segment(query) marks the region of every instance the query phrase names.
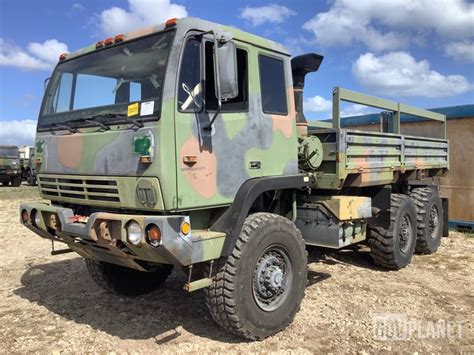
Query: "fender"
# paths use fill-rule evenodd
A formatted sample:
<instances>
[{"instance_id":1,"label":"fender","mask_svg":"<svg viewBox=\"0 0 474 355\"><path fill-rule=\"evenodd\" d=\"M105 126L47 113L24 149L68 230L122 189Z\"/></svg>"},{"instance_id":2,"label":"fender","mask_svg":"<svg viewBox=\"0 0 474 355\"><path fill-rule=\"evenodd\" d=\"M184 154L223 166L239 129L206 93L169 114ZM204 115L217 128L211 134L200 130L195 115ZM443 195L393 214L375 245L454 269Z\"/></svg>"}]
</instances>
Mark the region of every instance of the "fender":
<instances>
[{"instance_id":1,"label":"fender","mask_svg":"<svg viewBox=\"0 0 474 355\"><path fill-rule=\"evenodd\" d=\"M222 251L220 256L227 256L231 254L239 235L245 220L252 205L261 194L268 191L287 189L302 189L311 185L311 180L307 174L296 174L298 175L272 176L249 179L240 187L231 206L211 225L210 230L222 232L227 234Z\"/></svg>"}]
</instances>

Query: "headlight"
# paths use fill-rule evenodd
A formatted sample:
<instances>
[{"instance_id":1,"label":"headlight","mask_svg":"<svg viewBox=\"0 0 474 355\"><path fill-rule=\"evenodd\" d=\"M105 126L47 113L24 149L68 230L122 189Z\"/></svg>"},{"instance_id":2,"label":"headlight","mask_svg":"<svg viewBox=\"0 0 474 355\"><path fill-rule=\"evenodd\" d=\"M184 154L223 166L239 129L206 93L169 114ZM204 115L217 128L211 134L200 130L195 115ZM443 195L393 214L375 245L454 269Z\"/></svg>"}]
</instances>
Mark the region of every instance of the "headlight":
<instances>
[{"instance_id":1,"label":"headlight","mask_svg":"<svg viewBox=\"0 0 474 355\"><path fill-rule=\"evenodd\" d=\"M141 241L143 234L143 232L140 226L137 222L133 221L132 221L128 223L127 228L127 238L130 243L134 245L139 245Z\"/></svg>"},{"instance_id":2,"label":"headlight","mask_svg":"<svg viewBox=\"0 0 474 355\"><path fill-rule=\"evenodd\" d=\"M40 212L36 210L34 210L31 212L30 219L31 217L31 222L35 227L39 227L39 226L41 222Z\"/></svg>"}]
</instances>

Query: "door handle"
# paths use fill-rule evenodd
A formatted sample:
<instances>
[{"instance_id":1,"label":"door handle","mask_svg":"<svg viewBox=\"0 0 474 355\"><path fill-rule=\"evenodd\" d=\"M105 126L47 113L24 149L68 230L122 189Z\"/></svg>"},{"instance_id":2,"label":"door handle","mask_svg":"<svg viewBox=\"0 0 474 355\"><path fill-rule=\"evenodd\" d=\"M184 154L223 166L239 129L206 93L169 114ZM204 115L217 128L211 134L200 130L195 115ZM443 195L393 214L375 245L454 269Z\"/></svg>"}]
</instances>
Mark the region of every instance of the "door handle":
<instances>
[{"instance_id":1,"label":"door handle","mask_svg":"<svg viewBox=\"0 0 474 355\"><path fill-rule=\"evenodd\" d=\"M249 166L250 169L260 169L261 167L261 162L259 161L250 161Z\"/></svg>"}]
</instances>

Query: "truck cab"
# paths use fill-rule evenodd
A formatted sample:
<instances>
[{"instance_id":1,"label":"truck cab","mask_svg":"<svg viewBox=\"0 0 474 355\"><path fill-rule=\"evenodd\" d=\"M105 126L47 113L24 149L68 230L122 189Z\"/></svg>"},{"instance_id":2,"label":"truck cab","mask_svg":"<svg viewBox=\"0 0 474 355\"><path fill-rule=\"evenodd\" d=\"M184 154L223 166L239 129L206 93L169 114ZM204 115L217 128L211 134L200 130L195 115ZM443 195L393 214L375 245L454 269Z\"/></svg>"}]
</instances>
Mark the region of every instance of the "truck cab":
<instances>
[{"instance_id":1,"label":"truck cab","mask_svg":"<svg viewBox=\"0 0 474 355\"><path fill-rule=\"evenodd\" d=\"M20 158L19 154L19 150L17 146L7 145L0 145L0 181L4 187L10 184L13 186L20 186L21 182Z\"/></svg>"}]
</instances>

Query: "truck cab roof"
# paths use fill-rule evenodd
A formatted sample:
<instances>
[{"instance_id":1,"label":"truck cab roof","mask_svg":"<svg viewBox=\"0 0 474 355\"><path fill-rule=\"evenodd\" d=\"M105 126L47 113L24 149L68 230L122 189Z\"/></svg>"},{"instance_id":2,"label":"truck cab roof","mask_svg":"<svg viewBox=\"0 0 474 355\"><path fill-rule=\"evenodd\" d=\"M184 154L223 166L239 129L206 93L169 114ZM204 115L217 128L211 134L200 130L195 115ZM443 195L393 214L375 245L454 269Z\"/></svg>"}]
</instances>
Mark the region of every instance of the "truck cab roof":
<instances>
[{"instance_id":1,"label":"truck cab roof","mask_svg":"<svg viewBox=\"0 0 474 355\"><path fill-rule=\"evenodd\" d=\"M291 55L286 47L274 41L231 27L192 17L186 17L178 19L170 19L167 22L138 29L122 34L116 34L116 37L108 38L80 49L69 54L61 55L64 60L84 55L107 46L106 41L115 40L114 42L118 43L117 38L120 38L120 43L147 36L164 30L168 28L175 27L178 35L183 36L190 30L205 31L213 31L217 33L228 32L232 34L234 39L244 42L251 43L256 46L283 54L287 56Z\"/></svg>"}]
</instances>

